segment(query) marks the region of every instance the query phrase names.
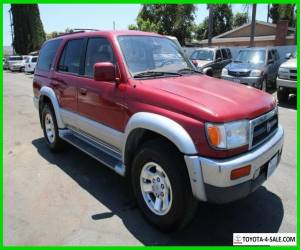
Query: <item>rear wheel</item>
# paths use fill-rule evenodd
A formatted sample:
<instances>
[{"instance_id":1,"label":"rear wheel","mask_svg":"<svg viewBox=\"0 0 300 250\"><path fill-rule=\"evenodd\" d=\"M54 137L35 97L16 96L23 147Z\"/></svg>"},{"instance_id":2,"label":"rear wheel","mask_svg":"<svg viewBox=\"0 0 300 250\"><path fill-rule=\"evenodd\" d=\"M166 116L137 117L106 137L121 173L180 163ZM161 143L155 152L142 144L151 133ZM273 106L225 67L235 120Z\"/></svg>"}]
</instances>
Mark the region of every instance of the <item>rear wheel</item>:
<instances>
[{"instance_id":1,"label":"rear wheel","mask_svg":"<svg viewBox=\"0 0 300 250\"><path fill-rule=\"evenodd\" d=\"M150 222L163 231L172 231L183 228L193 217L197 207L198 202L194 198L191 190L189 178L186 170L186 166L179 152L171 145L162 140L152 140L144 144L139 152L134 159L132 167L132 185L137 202L143 213Z\"/></svg>"},{"instance_id":2,"label":"rear wheel","mask_svg":"<svg viewBox=\"0 0 300 250\"><path fill-rule=\"evenodd\" d=\"M59 151L64 148L65 143L59 136L57 123L55 115L53 108L50 104L46 103L43 107L42 112L42 116L41 114L43 133L44 131L44 137L47 144L52 151Z\"/></svg>"}]
</instances>

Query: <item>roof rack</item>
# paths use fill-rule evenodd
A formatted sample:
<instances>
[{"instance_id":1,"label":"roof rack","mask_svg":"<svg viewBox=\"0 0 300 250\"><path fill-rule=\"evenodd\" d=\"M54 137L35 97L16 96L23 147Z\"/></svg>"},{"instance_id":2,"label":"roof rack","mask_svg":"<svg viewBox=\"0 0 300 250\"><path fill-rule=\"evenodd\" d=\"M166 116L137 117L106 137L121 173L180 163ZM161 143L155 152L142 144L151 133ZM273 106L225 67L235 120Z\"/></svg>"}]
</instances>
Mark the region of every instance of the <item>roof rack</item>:
<instances>
[{"instance_id":1,"label":"roof rack","mask_svg":"<svg viewBox=\"0 0 300 250\"><path fill-rule=\"evenodd\" d=\"M72 29L72 31L70 32L63 33L55 37L59 37L71 34L75 34L84 32L89 31L101 31L97 29Z\"/></svg>"}]
</instances>

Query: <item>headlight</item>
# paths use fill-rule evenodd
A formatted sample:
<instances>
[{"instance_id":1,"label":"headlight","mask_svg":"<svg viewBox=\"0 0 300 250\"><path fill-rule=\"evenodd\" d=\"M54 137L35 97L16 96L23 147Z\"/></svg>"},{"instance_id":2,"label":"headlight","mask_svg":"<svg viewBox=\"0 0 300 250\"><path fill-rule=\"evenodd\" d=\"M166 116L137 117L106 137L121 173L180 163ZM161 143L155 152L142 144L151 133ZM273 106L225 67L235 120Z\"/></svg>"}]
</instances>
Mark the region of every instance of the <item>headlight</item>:
<instances>
[{"instance_id":1,"label":"headlight","mask_svg":"<svg viewBox=\"0 0 300 250\"><path fill-rule=\"evenodd\" d=\"M249 121L247 120L242 120L240 121L232 122L221 124L207 123L206 126L206 131L209 143L215 148L222 149L228 149L237 148L241 146L249 144Z\"/></svg>"},{"instance_id":2,"label":"headlight","mask_svg":"<svg viewBox=\"0 0 300 250\"><path fill-rule=\"evenodd\" d=\"M252 70L250 74L250 77L257 77L261 76L263 72L260 70Z\"/></svg>"},{"instance_id":3,"label":"headlight","mask_svg":"<svg viewBox=\"0 0 300 250\"><path fill-rule=\"evenodd\" d=\"M228 71L225 67L224 69L223 67L221 75L225 76L228 75Z\"/></svg>"},{"instance_id":4,"label":"headlight","mask_svg":"<svg viewBox=\"0 0 300 250\"><path fill-rule=\"evenodd\" d=\"M278 73L278 77L284 79L289 79L289 69L285 68L279 68Z\"/></svg>"}]
</instances>

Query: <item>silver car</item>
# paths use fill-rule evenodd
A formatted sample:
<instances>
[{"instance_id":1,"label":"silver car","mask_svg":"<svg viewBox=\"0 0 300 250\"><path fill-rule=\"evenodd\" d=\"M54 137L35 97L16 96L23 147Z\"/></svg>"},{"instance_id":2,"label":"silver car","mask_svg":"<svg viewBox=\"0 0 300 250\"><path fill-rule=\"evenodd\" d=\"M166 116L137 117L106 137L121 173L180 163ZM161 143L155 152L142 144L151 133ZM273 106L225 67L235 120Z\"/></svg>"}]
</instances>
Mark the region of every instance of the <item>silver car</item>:
<instances>
[{"instance_id":1,"label":"silver car","mask_svg":"<svg viewBox=\"0 0 300 250\"><path fill-rule=\"evenodd\" d=\"M222 79L229 80L234 82L251 86L266 91L268 86L272 85L273 88L275 86L278 69L280 65L280 60L279 55L277 49L273 48L246 48L241 50L240 50L237 57L234 61L223 68L221 76Z\"/></svg>"}]
</instances>

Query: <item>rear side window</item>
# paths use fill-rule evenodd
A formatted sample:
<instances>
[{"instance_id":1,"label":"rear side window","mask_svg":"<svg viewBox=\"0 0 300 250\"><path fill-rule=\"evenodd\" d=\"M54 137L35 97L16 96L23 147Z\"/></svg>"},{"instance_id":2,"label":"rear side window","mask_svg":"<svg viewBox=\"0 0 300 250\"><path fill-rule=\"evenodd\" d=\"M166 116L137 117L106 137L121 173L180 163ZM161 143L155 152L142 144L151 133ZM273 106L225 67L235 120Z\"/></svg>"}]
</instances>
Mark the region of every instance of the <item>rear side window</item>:
<instances>
[{"instance_id":1,"label":"rear side window","mask_svg":"<svg viewBox=\"0 0 300 250\"><path fill-rule=\"evenodd\" d=\"M227 53L229 59L233 58L232 57L230 49L226 49Z\"/></svg>"},{"instance_id":2,"label":"rear side window","mask_svg":"<svg viewBox=\"0 0 300 250\"><path fill-rule=\"evenodd\" d=\"M226 49L221 49L223 57L224 60L228 59L228 57Z\"/></svg>"},{"instance_id":3,"label":"rear side window","mask_svg":"<svg viewBox=\"0 0 300 250\"><path fill-rule=\"evenodd\" d=\"M31 60L31 62L37 62L37 57L33 57Z\"/></svg>"},{"instance_id":4,"label":"rear side window","mask_svg":"<svg viewBox=\"0 0 300 250\"><path fill-rule=\"evenodd\" d=\"M216 53L216 61L218 59L222 59L221 51L219 50L217 50Z\"/></svg>"},{"instance_id":5,"label":"rear side window","mask_svg":"<svg viewBox=\"0 0 300 250\"><path fill-rule=\"evenodd\" d=\"M85 75L88 76L93 76L94 73L93 70L95 63L102 62L110 62L114 64L115 62L113 51L111 46L108 40L104 38L90 38L88 42L87 51L86 50L85 69Z\"/></svg>"},{"instance_id":6,"label":"rear side window","mask_svg":"<svg viewBox=\"0 0 300 250\"><path fill-rule=\"evenodd\" d=\"M50 71L56 52L60 44L61 40L61 39L57 40L54 40L46 42L43 46L40 52L39 57L38 63L37 65L37 69L46 71Z\"/></svg>"},{"instance_id":7,"label":"rear side window","mask_svg":"<svg viewBox=\"0 0 300 250\"><path fill-rule=\"evenodd\" d=\"M61 71L75 74L79 74L80 65L81 57L81 52L83 47L84 41L83 39L77 39L75 40L70 40L64 48L62 55L59 62L58 70Z\"/></svg>"}]
</instances>

